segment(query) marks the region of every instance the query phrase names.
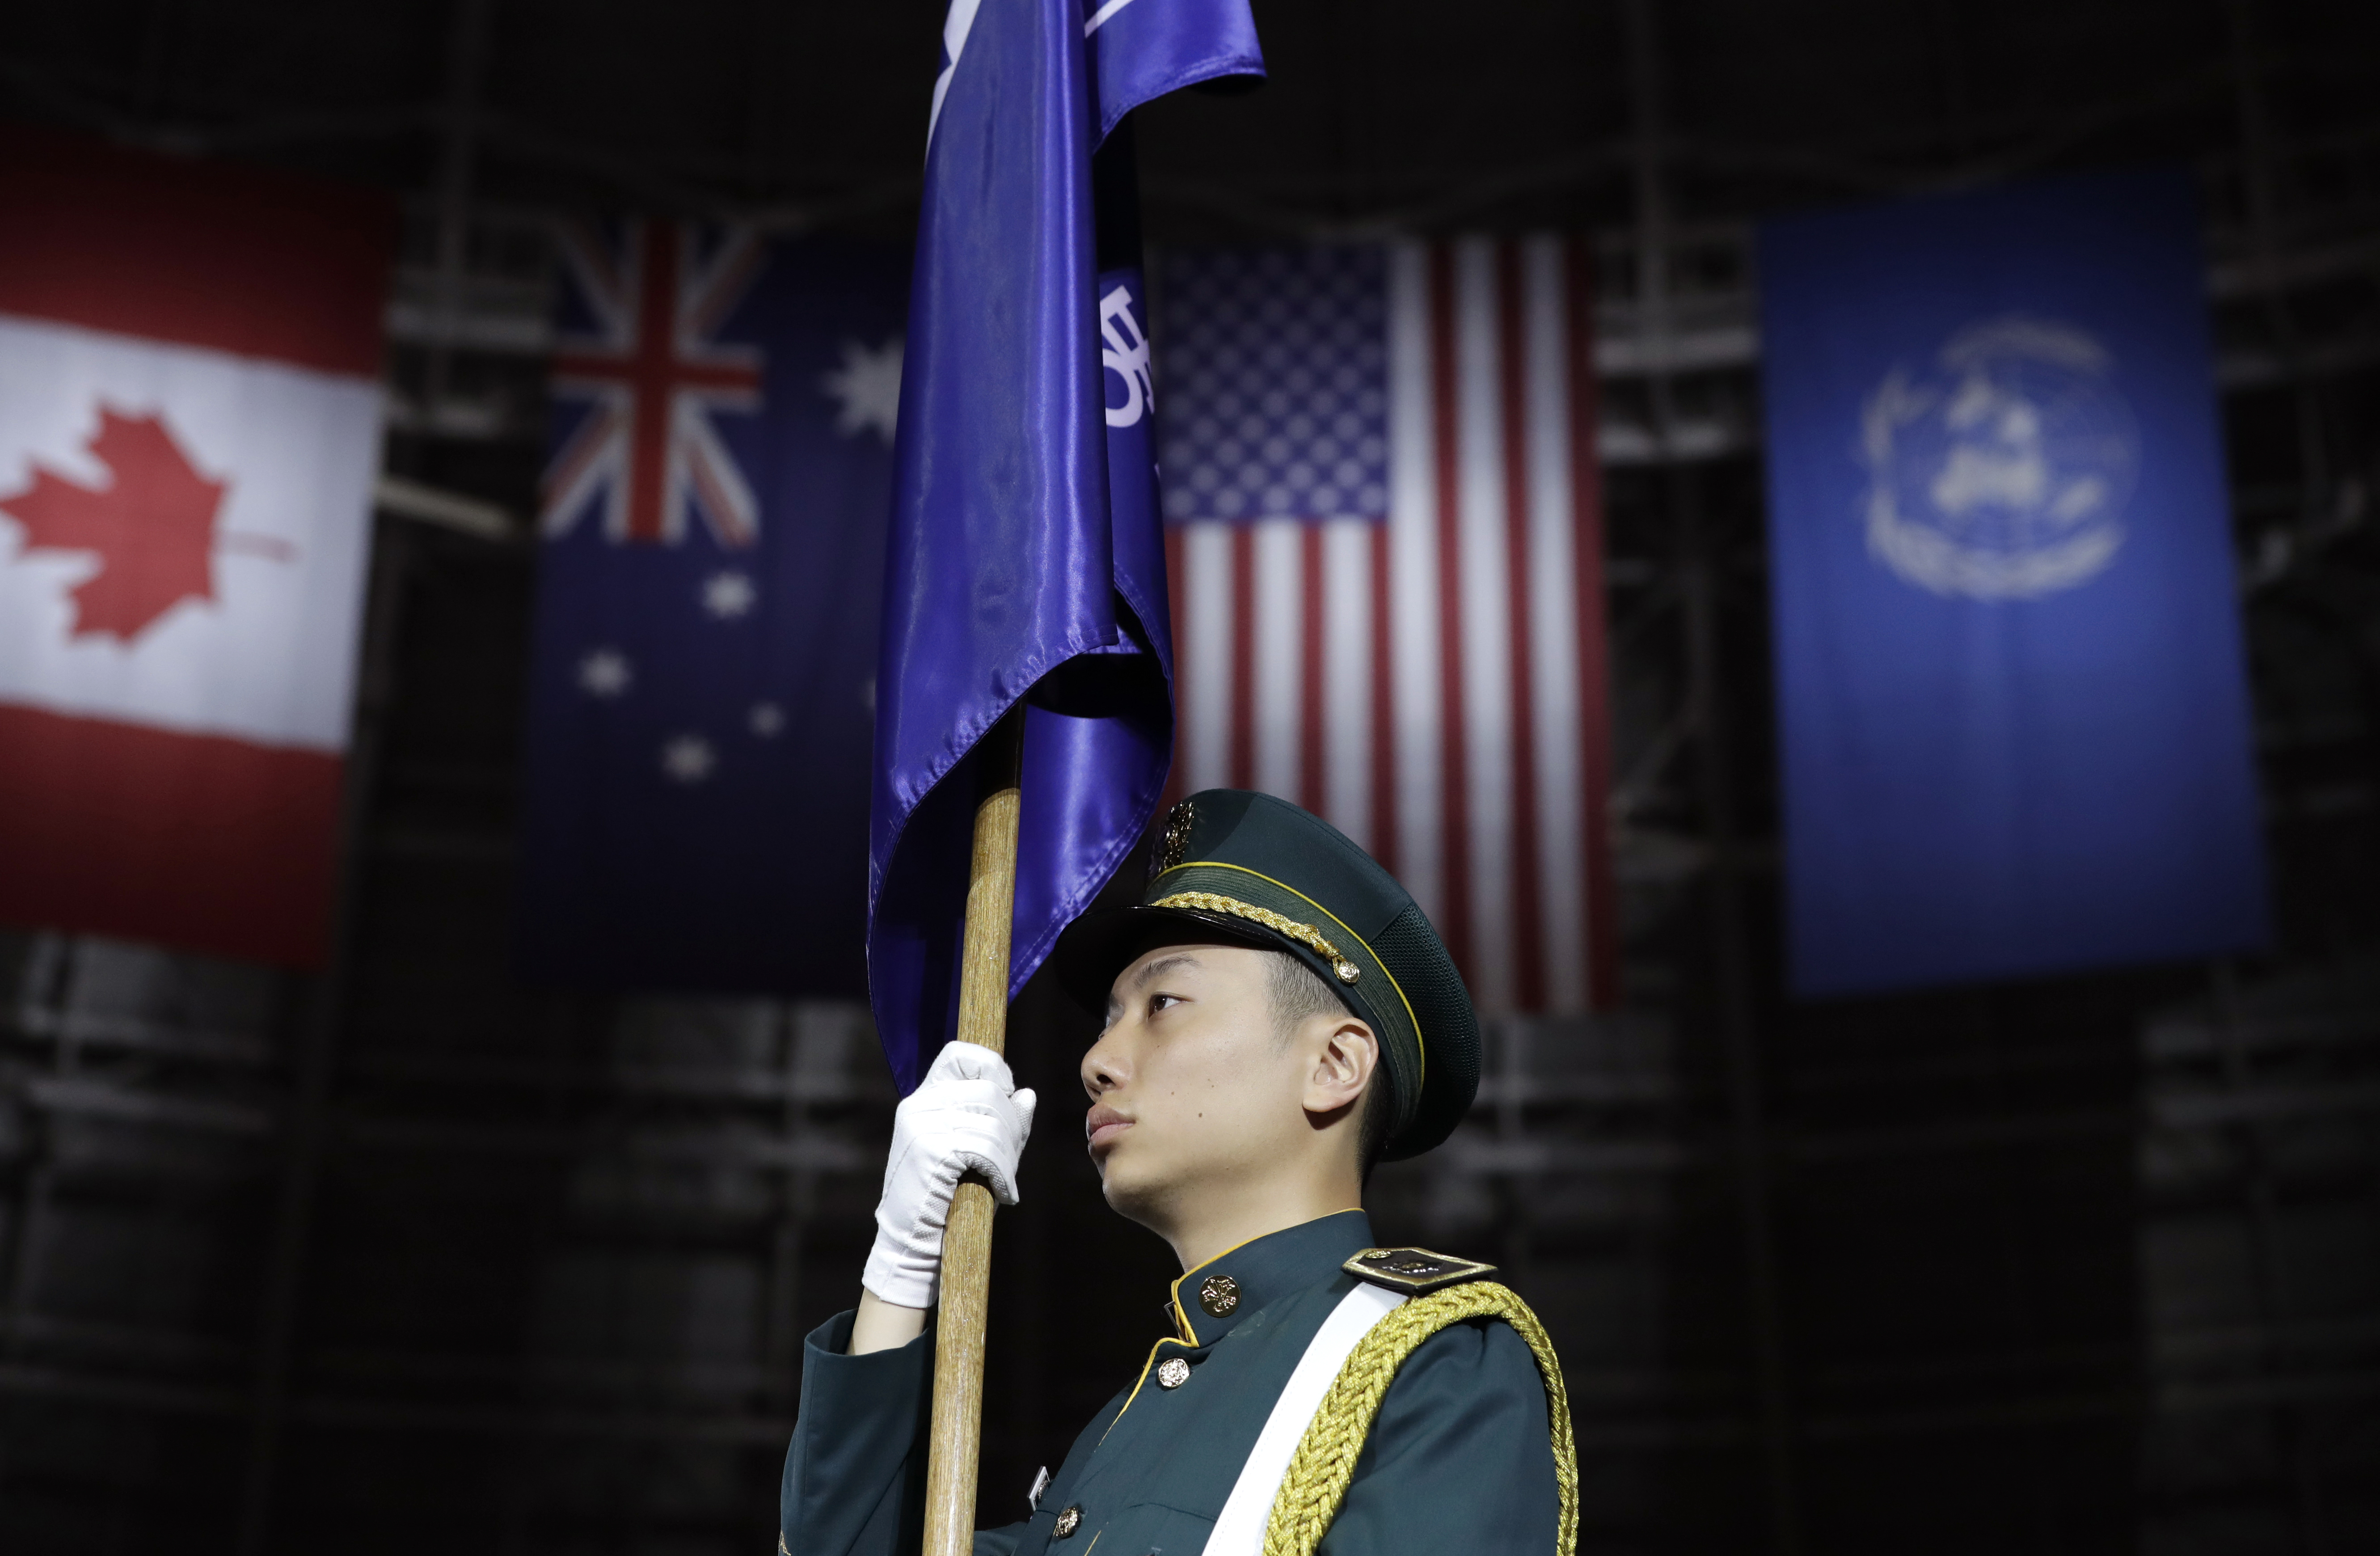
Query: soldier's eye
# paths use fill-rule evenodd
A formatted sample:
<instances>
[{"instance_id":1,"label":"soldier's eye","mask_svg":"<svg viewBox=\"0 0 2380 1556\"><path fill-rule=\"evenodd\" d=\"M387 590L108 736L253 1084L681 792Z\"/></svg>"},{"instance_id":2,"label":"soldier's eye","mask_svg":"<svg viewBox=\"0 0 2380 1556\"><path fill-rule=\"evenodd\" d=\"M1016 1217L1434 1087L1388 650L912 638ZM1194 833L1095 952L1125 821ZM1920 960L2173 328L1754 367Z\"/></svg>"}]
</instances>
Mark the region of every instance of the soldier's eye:
<instances>
[{"instance_id":1,"label":"soldier's eye","mask_svg":"<svg viewBox=\"0 0 2380 1556\"><path fill-rule=\"evenodd\" d=\"M1160 992L1150 995L1148 1003L1148 1015L1153 1016L1172 1004L1181 1003L1180 997L1166 993Z\"/></svg>"}]
</instances>

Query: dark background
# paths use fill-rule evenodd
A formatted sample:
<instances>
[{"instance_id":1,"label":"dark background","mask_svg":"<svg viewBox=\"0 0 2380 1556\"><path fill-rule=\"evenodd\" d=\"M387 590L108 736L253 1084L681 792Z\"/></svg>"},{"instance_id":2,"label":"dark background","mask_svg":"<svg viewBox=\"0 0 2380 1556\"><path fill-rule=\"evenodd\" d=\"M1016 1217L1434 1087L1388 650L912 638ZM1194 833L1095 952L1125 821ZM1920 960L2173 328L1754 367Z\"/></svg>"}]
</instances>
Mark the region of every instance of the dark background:
<instances>
[{"instance_id":1,"label":"dark background","mask_svg":"<svg viewBox=\"0 0 2380 1556\"><path fill-rule=\"evenodd\" d=\"M1548 1321L1566 1362L1579 1432L1585 1550L1622 1552L2336 1554L2380 1549L2380 554L2372 517L2380 386L2380 12L2345 0L1609 0L1479 5L1259 3L1272 83L1252 97L1163 102L1139 126L1152 242L1571 228L1598 239L1626 1003L1597 1022L1498 1022L1479 1107L1454 1143L1375 1184L1383 1234L1497 1260ZM844 1004L580 996L518 986L508 950L531 547L381 516L338 966L312 979L31 930L0 936L0 1550L31 1552L765 1552L805 1331L854 1299L892 1098L863 1015ZM2202 188L2279 937L2256 957L1867 1001L1795 1005L1781 997L1748 224L1772 213L2144 159L2187 163ZM0 112L174 151L296 166L396 190L408 220L391 315L391 470L526 516L540 459L548 216L625 207L898 237L911 222L941 9L929 2L16 0L0 10ZM1002 1520L1160 1332L1164 1250L1100 1207L1066 1101L1087 1023L1037 989L1019 1006L1012 1051L1049 1110L998 1247L983 1516Z\"/></svg>"}]
</instances>

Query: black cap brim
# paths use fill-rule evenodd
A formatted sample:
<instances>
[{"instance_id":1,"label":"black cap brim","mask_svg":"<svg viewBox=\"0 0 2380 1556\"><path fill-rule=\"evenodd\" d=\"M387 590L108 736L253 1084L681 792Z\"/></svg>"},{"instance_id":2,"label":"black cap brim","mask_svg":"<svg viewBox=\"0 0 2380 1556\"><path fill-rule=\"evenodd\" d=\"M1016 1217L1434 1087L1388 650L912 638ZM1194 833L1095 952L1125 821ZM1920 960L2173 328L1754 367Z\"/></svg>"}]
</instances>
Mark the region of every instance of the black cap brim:
<instances>
[{"instance_id":1,"label":"black cap brim","mask_svg":"<svg viewBox=\"0 0 2380 1556\"><path fill-rule=\"evenodd\" d=\"M1104 1014L1115 978L1146 952L1169 944L1218 944L1266 951L1295 950L1278 937L1225 915L1193 909L1134 906L1098 910L1075 921L1062 936L1050 962L1063 991L1086 1010Z\"/></svg>"}]
</instances>

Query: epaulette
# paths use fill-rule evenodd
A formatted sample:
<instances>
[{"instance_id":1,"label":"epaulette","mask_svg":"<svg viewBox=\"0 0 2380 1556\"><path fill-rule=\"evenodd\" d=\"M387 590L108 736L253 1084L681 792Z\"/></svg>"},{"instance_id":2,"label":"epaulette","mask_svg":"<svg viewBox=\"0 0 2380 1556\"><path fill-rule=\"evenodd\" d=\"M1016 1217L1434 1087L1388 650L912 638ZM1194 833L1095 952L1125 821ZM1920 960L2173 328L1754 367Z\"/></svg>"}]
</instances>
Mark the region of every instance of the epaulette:
<instances>
[{"instance_id":1,"label":"epaulette","mask_svg":"<svg viewBox=\"0 0 2380 1556\"><path fill-rule=\"evenodd\" d=\"M1455 1258L1420 1248L1368 1248L1345 1260L1342 1270L1362 1280L1410 1296L1419 1296L1450 1286L1478 1280L1495 1272L1495 1265Z\"/></svg>"}]
</instances>

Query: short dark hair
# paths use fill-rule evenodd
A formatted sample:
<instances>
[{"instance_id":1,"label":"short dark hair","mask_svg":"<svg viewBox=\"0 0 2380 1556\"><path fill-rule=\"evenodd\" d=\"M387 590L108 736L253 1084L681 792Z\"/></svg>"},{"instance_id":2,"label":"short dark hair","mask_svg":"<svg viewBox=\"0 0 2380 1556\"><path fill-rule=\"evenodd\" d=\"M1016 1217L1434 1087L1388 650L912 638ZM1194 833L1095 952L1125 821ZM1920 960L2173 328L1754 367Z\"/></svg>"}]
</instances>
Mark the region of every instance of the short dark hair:
<instances>
[{"instance_id":1,"label":"short dark hair","mask_svg":"<svg viewBox=\"0 0 2380 1556\"><path fill-rule=\"evenodd\" d=\"M1270 952L1268 981L1277 1044L1285 1044L1297 1027L1315 1015L1348 1015L1351 1009L1306 963L1290 953ZM1383 1053L1378 1054L1364 1099L1358 1135L1359 1171L1366 1183L1384 1149L1394 1117L1391 1088Z\"/></svg>"}]
</instances>

